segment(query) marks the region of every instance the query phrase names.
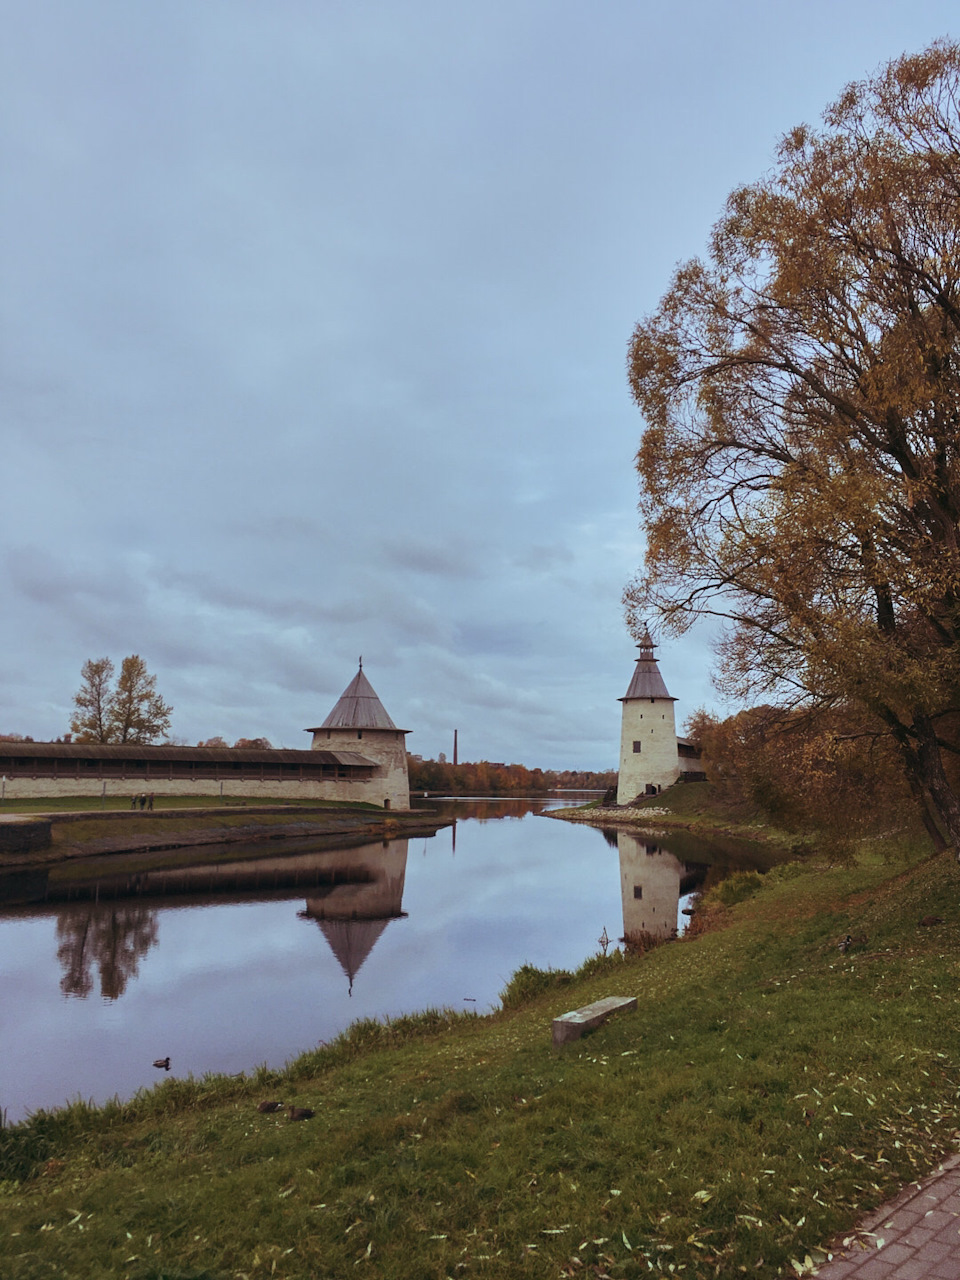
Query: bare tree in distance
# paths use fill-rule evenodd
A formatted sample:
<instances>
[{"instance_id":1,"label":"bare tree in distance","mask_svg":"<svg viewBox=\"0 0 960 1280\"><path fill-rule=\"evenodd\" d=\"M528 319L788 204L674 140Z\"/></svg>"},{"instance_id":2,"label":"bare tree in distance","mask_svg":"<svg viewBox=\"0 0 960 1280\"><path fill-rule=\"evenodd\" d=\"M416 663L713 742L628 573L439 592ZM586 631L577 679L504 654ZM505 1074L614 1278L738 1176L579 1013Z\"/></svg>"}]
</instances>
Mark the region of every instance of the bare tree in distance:
<instances>
[{"instance_id":1,"label":"bare tree in distance","mask_svg":"<svg viewBox=\"0 0 960 1280\"><path fill-rule=\"evenodd\" d=\"M149 673L140 655L131 655L122 661L120 674L115 687L111 688L114 666L109 658L87 660L82 669L83 684L74 698L76 709L71 722L71 729L79 743L148 744L165 737L169 728L172 709L156 691L156 677Z\"/></svg>"}]
</instances>

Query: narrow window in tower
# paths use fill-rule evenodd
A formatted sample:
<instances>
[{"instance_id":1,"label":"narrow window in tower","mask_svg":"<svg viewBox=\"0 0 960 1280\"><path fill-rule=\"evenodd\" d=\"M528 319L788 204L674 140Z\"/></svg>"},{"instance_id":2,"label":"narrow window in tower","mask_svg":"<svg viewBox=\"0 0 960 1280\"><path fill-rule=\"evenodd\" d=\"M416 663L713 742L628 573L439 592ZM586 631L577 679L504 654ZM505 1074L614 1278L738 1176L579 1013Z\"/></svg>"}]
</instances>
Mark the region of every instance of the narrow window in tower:
<instances>
[{"instance_id":1,"label":"narrow window in tower","mask_svg":"<svg viewBox=\"0 0 960 1280\"><path fill-rule=\"evenodd\" d=\"M642 899L643 894L642 889L642 885L634 885L633 893L635 899Z\"/></svg>"},{"instance_id":2,"label":"narrow window in tower","mask_svg":"<svg viewBox=\"0 0 960 1280\"><path fill-rule=\"evenodd\" d=\"M641 753L641 742L638 740L634 740L633 745L633 753Z\"/></svg>"}]
</instances>

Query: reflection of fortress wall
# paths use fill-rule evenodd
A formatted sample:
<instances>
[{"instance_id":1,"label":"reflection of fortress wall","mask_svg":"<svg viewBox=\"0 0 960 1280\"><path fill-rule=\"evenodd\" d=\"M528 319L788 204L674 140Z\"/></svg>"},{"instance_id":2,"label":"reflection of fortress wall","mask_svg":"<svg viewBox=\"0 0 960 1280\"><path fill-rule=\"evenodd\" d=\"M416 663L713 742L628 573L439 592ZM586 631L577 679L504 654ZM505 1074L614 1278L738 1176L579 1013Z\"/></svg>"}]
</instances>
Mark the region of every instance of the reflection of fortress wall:
<instances>
[{"instance_id":1,"label":"reflection of fortress wall","mask_svg":"<svg viewBox=\"0 0 960 1280\"><path fill-rule=\"evenodd\" d=\"M402 901L409 840L404 838L338 853L336 857L338 872L349 873L344 882L307 895L305 915L318 920L385 920L402 916Z\"/></svg>"},{"instance_id":2,"label":"reflection of fortress wall","mask_svg":"<svg viewBox=\"0 0 960 1280\"><path fill-rule=\"evenodd\" d=\"M136 899L160 907L168 897L177 900L170 905L207 905L214 902L304 898L322 914L324 902L340 902L341 907L325 907L328 915L400 916L408 838L386 842L377 841L345 850L301 851L291 854L112 873L101 863L96 874L87 878L77 875L52 879L47 869L0 876L0 917L56 913L66 903ZM349 896L337 898L342 889Z\"/></svg>"},{"instance_id":3,"label":"reflection of fortress wall","mask_svg":"<svg viewBox=\"0 0 960 1280\"><path fill-rule=\"evenodd\" d=\"M646 933L660 939L672 936L676 932L681 878L684 867L677 858L652 842L644 841L624 832L619 832L617 837L620 865L624 931L624 938Z\"/></svg>"},{"instance_id":4,"label":"reflection of fortress wall","mask_svg":"<svg viewBox=\"0 0 960 1280\"><path fill-rule=\"evenodd\" d=\"M31 917L54 914L57 918L58 956L64 969L63 989L66 994L85 996L92 991L91 960L100 966L102 995L112 1000L121 995L129 976L136 976L138 959L157 941L157 907L275 899L306 896L306 906L299 918L315 920L352 986L354 978L390 921L404 916L402 905L408 849L407 837L347 849L165 869L69 881L51 886L47 868L4 878L7 893L17 904L0 910L2 917Z\"/></svg>"},{"instance_id":5,"label":"reflection of fortress wall","mask_svg":"<svg viewBox=\"0 0 960 1280\"><path fill-rule=\"evenodd\" d=\"M302 917L315 919L349 981L351 992L354 979L391 919L403 917L402 898L409 841L404 838L368 846L338 856L338 867L350 873L350 882L336 885L323 892L309 895Z\"/></svg>"}]
</instances>

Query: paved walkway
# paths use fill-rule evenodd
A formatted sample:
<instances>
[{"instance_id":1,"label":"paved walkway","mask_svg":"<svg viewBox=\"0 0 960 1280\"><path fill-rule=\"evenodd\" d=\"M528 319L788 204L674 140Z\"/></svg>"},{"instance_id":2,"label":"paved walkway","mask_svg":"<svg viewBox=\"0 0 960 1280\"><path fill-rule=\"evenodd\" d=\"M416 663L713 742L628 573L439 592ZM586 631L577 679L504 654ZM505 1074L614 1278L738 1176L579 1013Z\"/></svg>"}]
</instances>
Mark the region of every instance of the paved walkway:
<instances>
[{"instance_id":1,"label":"paved walkway","mask_svg":"<svg viewBox=\"0 0 960 1280\"><path fill-rule=\"evenodd\" d=\"M960 1280L960 1158L960 1154L947 1158L935 1173L921 1183L908 1185L896 1199L866 1219L832 1246L833 1259L817 1269L818 1280Z\"/></svg>"}]
</instances>

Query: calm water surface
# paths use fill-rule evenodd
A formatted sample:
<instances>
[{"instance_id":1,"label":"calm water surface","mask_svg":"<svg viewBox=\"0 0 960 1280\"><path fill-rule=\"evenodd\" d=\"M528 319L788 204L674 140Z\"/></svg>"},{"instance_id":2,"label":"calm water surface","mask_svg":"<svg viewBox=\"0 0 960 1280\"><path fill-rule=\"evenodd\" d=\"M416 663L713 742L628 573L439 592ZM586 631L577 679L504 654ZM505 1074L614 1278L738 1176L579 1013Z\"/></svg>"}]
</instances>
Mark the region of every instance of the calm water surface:
<instances>
[{"instance_id":1,"label":"calm water surface","mask_svg":"<svg viewBox=\"0 0 960 1280\"><path fill-rule=\"evenodd\" d=\"M566 800L430 801L456 824L427 839L396 840L337 851L312 852L304 845L281 855L199 869L147 872L135 881L100 862L102 876L65 888L0 878L0 1105L10 1122L78 1096L101 1101L157 1082L153 1059L170 1055L173 1075L241 1072L262 1063L274 1066L336 1035L357 1018L391 1016L435 1005L488 1012L519 965L573 968L596 951L603 932L613 941L637 929L662 934L683 925L682 907L698 884L734 865L754 865L750 853L673 838L660 843L536 816Z\"/></svg>"}]
</instances>

